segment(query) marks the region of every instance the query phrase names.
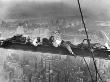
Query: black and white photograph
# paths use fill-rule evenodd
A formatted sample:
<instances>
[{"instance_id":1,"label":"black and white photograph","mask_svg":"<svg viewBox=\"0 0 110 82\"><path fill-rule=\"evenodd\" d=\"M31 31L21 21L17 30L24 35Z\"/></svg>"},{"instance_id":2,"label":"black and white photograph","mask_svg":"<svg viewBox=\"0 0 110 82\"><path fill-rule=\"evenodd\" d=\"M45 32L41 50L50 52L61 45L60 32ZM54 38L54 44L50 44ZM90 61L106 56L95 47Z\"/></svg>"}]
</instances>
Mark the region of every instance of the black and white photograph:
<instances>
[{"instance_id":1,"label":"black and white photograph","mask_svg":"<svg viewBox=\"0 0 110 82\"><path fill-rule=\"evenodd\" d=\"M110 0L0 0L0 82L110 82Z\"/></svg>"}]
</instances>

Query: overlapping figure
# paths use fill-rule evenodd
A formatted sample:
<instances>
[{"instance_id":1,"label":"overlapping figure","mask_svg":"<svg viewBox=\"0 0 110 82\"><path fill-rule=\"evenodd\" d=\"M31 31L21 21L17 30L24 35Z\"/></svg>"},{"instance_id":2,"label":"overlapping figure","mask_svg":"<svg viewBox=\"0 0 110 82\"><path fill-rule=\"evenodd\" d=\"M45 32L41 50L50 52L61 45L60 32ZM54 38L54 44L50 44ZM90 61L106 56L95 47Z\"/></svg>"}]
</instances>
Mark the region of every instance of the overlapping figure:
<instances>
[{"instance_id":1,"label":"overlapping figure","mask_svg":"<svg viewBox=\"0 0 110 82\"><path fill-rule=\"evenodd\" d=\"M59 31L54 31L52 35L49 30L50 29L48 29L39 28L35 30L35 32L34 37L35 37L32 43L33 43L34 46L44 45L48 45L56 47L65 47L70 53L71 54L75 56L75 54L72 50L70 44L62 39L61 37L61 33L57 32Z\"/></svg>"}]
</instances>

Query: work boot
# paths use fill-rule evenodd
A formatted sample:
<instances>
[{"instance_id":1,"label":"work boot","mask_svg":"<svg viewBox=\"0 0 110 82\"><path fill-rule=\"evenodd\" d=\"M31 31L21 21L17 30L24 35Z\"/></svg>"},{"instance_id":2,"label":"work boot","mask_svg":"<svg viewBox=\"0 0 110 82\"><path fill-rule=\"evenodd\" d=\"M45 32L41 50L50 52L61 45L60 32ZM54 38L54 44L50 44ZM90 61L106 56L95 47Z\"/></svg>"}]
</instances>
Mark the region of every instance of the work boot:
<instances>
[{"instance_id":1,"label":"work boot","mask_svg":"<svg viewBox=\"0 0 110 82\"><path fill-rule=\"evenodd\" d=\"M76 54L73 52L70 53L75 57L76 57Z\"/></svg>"}]
</instances>

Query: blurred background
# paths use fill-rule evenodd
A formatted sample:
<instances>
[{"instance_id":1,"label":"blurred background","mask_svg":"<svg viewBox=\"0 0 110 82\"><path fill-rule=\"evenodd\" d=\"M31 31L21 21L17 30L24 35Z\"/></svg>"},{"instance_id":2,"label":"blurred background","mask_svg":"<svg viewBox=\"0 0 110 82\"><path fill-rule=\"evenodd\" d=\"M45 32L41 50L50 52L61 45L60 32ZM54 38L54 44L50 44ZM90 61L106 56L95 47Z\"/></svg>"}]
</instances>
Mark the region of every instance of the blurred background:
<instances>
[{"instance_id":1,"label":"blurred background","mask_svg":"<svg viewBox=\"0 0 110 82\"><path fill-rule=\"evenodd\" d=\"M1 39L5 39L11 37L17 33L18 32L22 32L23 35L28 35L32 38L36 32L34 31L39 28L48 29L52 32L56 30L60 31L62 35L62 39L71 41L74 45L81 43L83 39L85 39L86 38L78 7L77 0L0 0L0 37ZM70 56L65 56L57 54L50 54L48 53L44 54L36 52L37 53L31 52L10 50L0 49L0 56L1 60L0 69L0 82L74 82L92 82L87 67L82 58L83 57L79 57L75 58ZM110 44L110 20L110 0L80 0L81 6L83 12L84 18L88 32L90 38L92 43L99 43L103 45L106 43ZM110 82L110 74L110 70L109 60L101 59L96 59L97 66L100 73L102 77L105 82ZM95 78L95 69L91 58L86 58L86 62L87 61L93 76L94 76L93 78ZM22 24L22 28L18 28L18 24Z\"/></svg>"}]
</instances>

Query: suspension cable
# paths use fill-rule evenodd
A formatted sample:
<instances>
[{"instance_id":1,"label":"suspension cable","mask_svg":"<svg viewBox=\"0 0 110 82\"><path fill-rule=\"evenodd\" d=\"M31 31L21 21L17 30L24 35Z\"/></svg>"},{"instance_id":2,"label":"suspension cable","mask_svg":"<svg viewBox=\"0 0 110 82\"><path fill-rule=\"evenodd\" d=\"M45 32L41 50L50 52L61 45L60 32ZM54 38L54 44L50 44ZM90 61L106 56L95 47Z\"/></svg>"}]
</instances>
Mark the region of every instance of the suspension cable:
<instances>
[{"instance_id":1,"label":"suspension cable","mask_svg":"<svg viewBox=\"0 0 110 82\"><path fill-rule=\"evenodd\" d=\"M86 60L84 57L82 57L87 67L91 77L92 81L93 82L93 79L90 69Z\"/></svg>"},{"instance_id":2,"label":"suspension cable","mask_svg":"<svg viewBox=\"0 0 110 82\"><path fill-rule=\"evenodd\" d=\"M84 20L84 19L81 8L79 0L77 0L78 4L81 17L82 21L85 31L87 38L87 40L90 52L91 52L92 57L95 68L96 72L96 82L97 82L97 74L98 74L101 81L103 82L101 77L98 71L95 60L94 55L93 49L91 47L88 34Z\"/></svg>"}]
</instances>

